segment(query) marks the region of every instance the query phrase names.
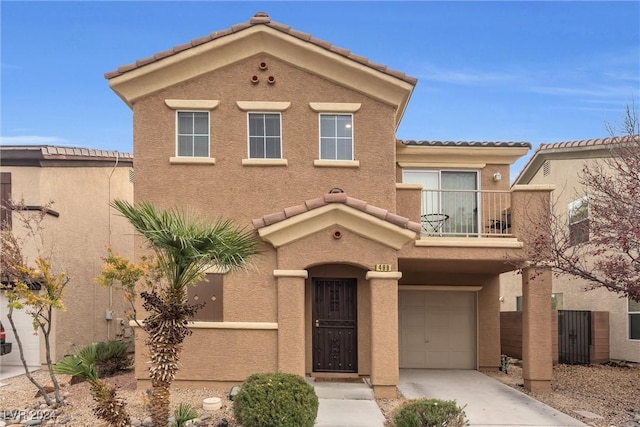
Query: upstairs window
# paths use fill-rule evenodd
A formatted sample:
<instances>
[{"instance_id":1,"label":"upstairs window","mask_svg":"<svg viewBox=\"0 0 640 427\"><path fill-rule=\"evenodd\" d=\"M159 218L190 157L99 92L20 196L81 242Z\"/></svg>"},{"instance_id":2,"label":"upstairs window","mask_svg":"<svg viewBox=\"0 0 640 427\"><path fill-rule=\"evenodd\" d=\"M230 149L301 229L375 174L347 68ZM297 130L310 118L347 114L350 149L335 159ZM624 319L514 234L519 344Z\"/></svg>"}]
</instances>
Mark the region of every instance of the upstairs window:
<instances>
[{"instance_id":1,"label":"upstairs window","mask_svg":"<svg viewBox=\"0 0 640 427\"><path fill-rule=\"evenodd\" d=\"M278 159L282 158L281 135L281 117L280 113L249 113L248 118L249 136L248 141L249 159Z\"/></svg>"},{"instance_id":2,"label":"upstairs window","mask_svg":"<svg viewBox=\"0 0 640 427\"><path fill-rule=\"evenodd\" d=\"M568 210L569 243L573 246L581 243L588 242L589 238L589 217L588 196L584 196L569 203Z\"/></svg>"},{"instance_id":3,"label":"upstairs window","mask_svg":"<svg viewBox=\"0 0 640 427\"><path fill-rule=\"evenodd\" d=\"M640 340L640 301L636 301L632 299L628 298L628 305L629 327L629 339L636 340Z\"/></svg>"},{"instance_id":4,"label":"upstairs window","mask_svg":"<svg viewBox=\"0 0 640 427\"><path fill-rule=\"evenodd\" d=\"M209 132L209 112L197 112L179 111L177 114L177 157L209 157L210 153Z\"/></svg>"},{"instance_id":5,"label":"upstairs window","mask_svg":"<svg viewBox=\"0 0 640 427\"><path fill-rule=\"evenodd\" d=\"M350 114L320 114L320 160L353 160L353 116Z\"/></svg>"}]
</instances>

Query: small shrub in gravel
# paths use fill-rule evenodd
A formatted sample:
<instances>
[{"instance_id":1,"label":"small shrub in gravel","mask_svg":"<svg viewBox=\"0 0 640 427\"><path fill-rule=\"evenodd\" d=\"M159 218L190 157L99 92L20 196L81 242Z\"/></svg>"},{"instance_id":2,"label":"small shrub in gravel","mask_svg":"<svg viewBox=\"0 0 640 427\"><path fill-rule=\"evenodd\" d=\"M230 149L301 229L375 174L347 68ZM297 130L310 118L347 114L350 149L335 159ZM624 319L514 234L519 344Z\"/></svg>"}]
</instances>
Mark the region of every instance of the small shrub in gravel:
<instances>
[{"instance_id":1,"label":"small shrub in gravel","mask_svg":"<svg viewBox=\"0 0 640 427\"><path fill-rule=\"evenodd\" d=\"M233 401L233 409L236 420L245 427L313 427L316 418L318 407L318 399L313 387L300 376L286 373L262 373L251 375L243 384Z\"/></svg>"},{"instance_id":2,"label":"small shrub in gravel","mask_svg":"<svg viewBox=\"0 0 640 427\"><path fill-rule=\"evenodd\" d=\"M468 426L463 409L458 407L455 401L446 401L435 399L418 399L408 401L401 406L394 418L395 423L397 427L459 427Z\"/></svg>"},{"instance_id":3,"label":"small shrub in gravel","mask_svg":"<svg viewBox=\"0 0 640 427\"><path fill-rule=\"evenodd\" d=\"M110 340L110 341L97 343L96 348L96 358L95 362L99 377L106 377L114 375L119 371L126 370L131 365L131 361L127 344L121 341Z\"/></svg>"}]
</instances>

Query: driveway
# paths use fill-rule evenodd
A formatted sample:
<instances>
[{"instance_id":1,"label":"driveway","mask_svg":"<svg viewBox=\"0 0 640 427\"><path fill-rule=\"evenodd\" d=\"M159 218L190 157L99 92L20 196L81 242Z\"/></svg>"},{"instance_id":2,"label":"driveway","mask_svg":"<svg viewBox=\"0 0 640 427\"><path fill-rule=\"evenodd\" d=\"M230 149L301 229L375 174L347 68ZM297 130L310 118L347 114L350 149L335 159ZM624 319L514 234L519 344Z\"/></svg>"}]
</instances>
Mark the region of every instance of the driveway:
<instances>
[{"instance_id":1,"label":"driveway","mask_svg":"<svg viewBox=\"0 0 640 427\"><path fill-rule=\"evenodd\" d=\"M455 400L459 406L467 405L464 409L471 426L534 426L538 427L547 426L585 426L587 425L530 397L477 371L471 370L444 370L400 369L399 389L405 397L410 398L426 397L447 400Z\"/></svg>"}]
</instances>

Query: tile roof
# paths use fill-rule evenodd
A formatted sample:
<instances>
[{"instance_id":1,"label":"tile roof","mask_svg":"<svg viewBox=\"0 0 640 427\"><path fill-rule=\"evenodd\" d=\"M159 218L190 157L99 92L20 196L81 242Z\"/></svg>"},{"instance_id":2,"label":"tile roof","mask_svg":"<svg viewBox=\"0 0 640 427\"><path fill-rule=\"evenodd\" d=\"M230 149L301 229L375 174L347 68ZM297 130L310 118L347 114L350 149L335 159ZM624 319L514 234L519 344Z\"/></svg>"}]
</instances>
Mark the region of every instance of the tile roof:
<instances>
[{"instance_id":1,"label":"tile roof","mask_svg":"<svg viewBox=\"0 0 640 427\"><path fill-rule=\"evenodd\" d=\"M562 142L544 144L540 144L538 151L543 150L562 148L587 147L592 146L600 146L609 145L615 143L637 141L635 142L640 142L640 135L635 135L633 136L610 137L604 138L583 140Z\"/></svg>"},{"instance_id":2,"label":"tile roof","mask_svg":"<svg viewBox=\"0 0 640 427\"><path fill-rule=\"evenodd\" d=\"M345 192L331 192L317 198L307 200L301 204L289 207L277 212L263 216L252 221L254 228L259 229L279 222L292 217L318 208L333 203L342 203L348 206L400 227L404 229L408 229L417 233L421 232L421 224L411 221L407 218L397 215L386 210L369 204L362 200L347 196Z\"/></svg>"},{"instance_id":3,"label":"tile roof","mask_svg":"<svg viewBox=\"0 0 640 427\"><path fill-rule=\"evenodd\" d=\"M144 66L174 55L180 52L202 44L246 29L258 25L264 25L271 28L332 52L399 79L414 85L417 83L417 79L409 76L399 71L391 69L384 65L370 61L368 58L351 53L349 50L337 47L328 42L315 38L310 34L298 31L293 29L287 25L272 21L268 14L264 12L258 12L247 22L235 25L228 29L214 32L207 36L195 39L188 43L176 46L171 49L159 52L154 55L120 67L116 70L104 74L105 78L110 79L121 75L127 72Z\"/></svg>"},{"instance_id":4,"label":"tile roof","mask_svg":"<svg viewBox=\"0 0 640 427\"><path fill-rule=\"evenodd\" d=\"M401 144L411 146L452 146L475 147L522 147L531 148L531 144L528 142L502 142L480 141L440 141L418 140L397 140Z\"/></svg>"},{"instance_id":5,"label":"tile roof","mask_svg":"<svg viewBox=\"0 0 640 427\"><path fill-rule=\"evenodd\" d=\"M513 183L518 184L523 182L528 183L533 176L542 165L543 159L554 153L552 150L559 149L566 153L568 152L567 149L575 149L577 156L579 151L603 149L607 149L611 144L625 142L633 142L640 145L640 134L638 135L632 135L581 140L560 142L554 143L540 144L516 177Z\"/></svg>"}]
</instances>

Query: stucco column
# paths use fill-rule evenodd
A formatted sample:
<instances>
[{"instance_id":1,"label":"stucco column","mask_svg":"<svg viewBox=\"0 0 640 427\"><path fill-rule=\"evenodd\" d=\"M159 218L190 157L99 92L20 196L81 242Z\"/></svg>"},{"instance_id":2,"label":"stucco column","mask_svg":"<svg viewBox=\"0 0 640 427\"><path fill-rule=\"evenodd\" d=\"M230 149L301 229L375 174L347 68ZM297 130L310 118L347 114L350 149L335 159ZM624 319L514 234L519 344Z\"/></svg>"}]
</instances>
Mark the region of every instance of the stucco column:
<instances>
[{"instance_id":1,"label":"stucco column","mask_svg":"<svg viewBox=\"0 0 640 427\"><path fill-rule=\"evenodd\" d=\"M273 274L277 279L277 302L278 324L278 371L296 374L305 376L305 297L305 280L309 273L305 270L274 270Z\"/></svg>"},{"instance_id":2,"label":"stucco column","mask_svg":"<svg viewBox=\"0 0 640 427\"><path fill-rule=\"evenodd\" d=\"M552 310L551 305L552 273L550 268L524 268L522 275L523 311L523 376L525 388L533 392L551 392L552 370Z\"/></svg>"},{"instance_id":3,"label":"stucco column","mask_svg":"<svg viewBox=\"0 0 640 427\"><path fill-rule=\"evenodd\" d=\"M402 276L402 272L376 272L370 271L365 275L370 284L371 296L371 381L376 398L395 398L397 394L396 388L399 378L398 319L398 281Z\"/></svg>"}]
</instances>

